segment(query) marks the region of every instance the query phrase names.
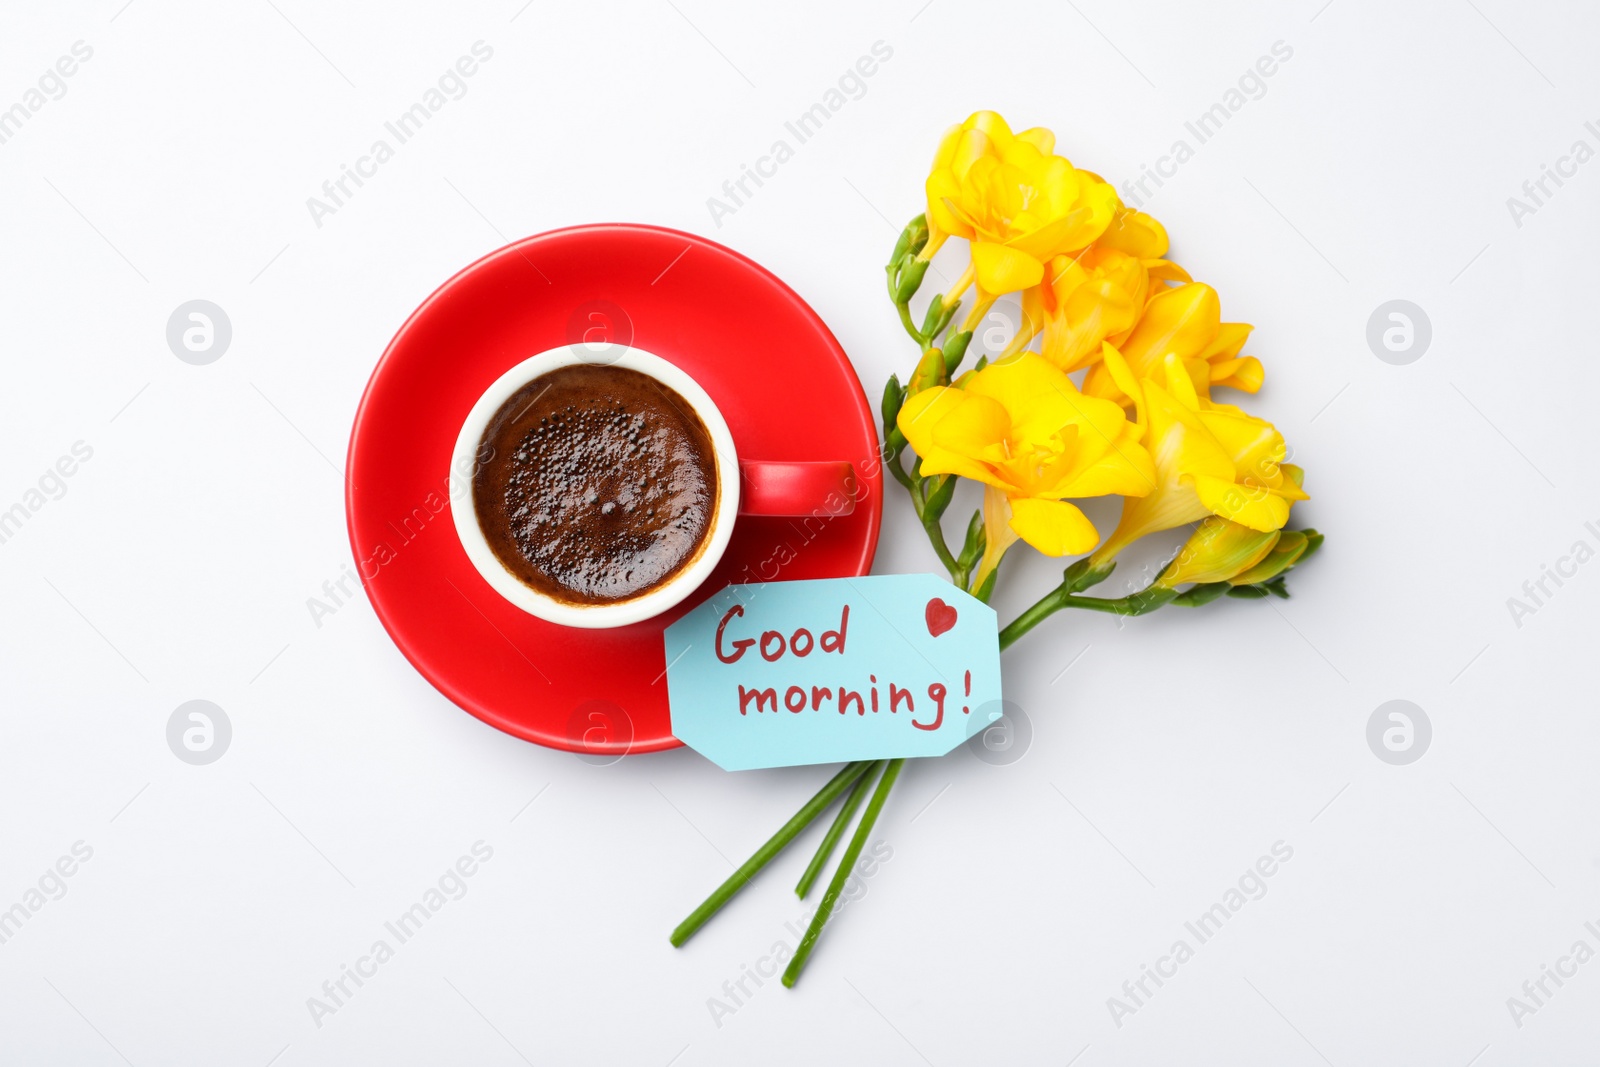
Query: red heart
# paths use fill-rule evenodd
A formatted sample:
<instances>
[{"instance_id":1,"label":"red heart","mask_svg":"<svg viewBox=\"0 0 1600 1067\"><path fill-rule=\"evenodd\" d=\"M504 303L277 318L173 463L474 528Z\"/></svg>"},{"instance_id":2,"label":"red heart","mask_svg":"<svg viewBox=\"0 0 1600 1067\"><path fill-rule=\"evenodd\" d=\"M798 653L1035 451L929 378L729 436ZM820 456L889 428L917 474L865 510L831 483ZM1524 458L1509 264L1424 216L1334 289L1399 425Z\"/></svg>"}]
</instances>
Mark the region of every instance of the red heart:
<instances>
[{"instance_id":1,"label":"red heart","mask_svg":"<svg viewBox=\"0 0 1600 1067\"><path fill-rule=\"evenodd\" d=\"M957 613L956 609L939 598L935 597L926 604L925 615L927 628L931 636L936 637L953 628L957 620Z\"/></svg>"}]
</instances>

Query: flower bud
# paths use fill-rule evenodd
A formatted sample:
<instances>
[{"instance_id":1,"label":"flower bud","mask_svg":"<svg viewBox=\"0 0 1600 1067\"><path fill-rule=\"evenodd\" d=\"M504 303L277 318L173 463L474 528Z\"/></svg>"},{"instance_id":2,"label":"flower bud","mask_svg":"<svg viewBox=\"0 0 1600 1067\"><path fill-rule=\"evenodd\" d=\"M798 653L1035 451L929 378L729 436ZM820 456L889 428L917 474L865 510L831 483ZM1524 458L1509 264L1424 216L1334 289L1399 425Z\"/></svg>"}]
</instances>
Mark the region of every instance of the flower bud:
<instances>
[{"instance_id":1,"label":"flower bud","mask_svg":"<svg viewBox=\"0 0 1600 1067\"><path fill-rule=\"evenodd\" d=\"M929 232L926 215L919 215L910 221L900 232L890 260L891 268L897 266L903 258L917 256L928 242Z\"/></svg>"},{"instance_id":2,"label":"flower bud","mask_svg":"<svg viewBox=\"0 0 1600 1067\"><path fill-rule=\"evenodd\" d=\"M1250 585L1267 582L1288 570L1302 557L1309 545L1305 533L1298 531L1284 531L1272 549L1255 565L1227 580L1234 586Z\"/></svg>"},{"instance_id":3,"label":"flower bud","mask_svg":"<svg viewBox=\"0 0 1600 1067\"><path fill-rule=\"evenodd\" d=\"M947 474L935 477L933 485L929 491L924 506L924 515L935 520L941 518L953 498L957 482L956 476Z\"/></svg>"},{"instance_id":4,"label":"flower bud","mask_svg":"<svg viewBox=\"0 0 1600 1067\"><path fill-rule=\"evenodd\" d=\"M953 333L947 338L944 348L944 355L947 374L954 372L955 368L959 366L966 350L972 338L972 333L968 331L958 331Z\"/></svg>"},{"instance_id":5,"label":"flower bud","mask_svg":"<svg viewBox=\"0 0 1600 1067\"><path fill-rule=\"evenodd\" d=\"M924 260L914 260L907 264L900 274L895 293L895 303L904 304L908 303L918 290L929 267L929 262Z\"/></svg>"},{"instance_id":6,"label":"flower bud","mask_svg":"<svg viewBox=\"0 0 1600 1067\"><path fill-rule=\"evenodd\" d=\"M907 395L914 395L929 388L947 384L949 379L944 354L939 348L931 348L925 351L914 372L910 381Z\"/></svg>"},{"instance_id":7,"label":"flower bud","mask_svg":"<svg viewBox=\"0 0 1600 1067\"><path fill-rule=\"evenodd\" d=\"M885 387L881 402L881 411L884 427L891 427L895 425L901 407L907 394L905 389L901 386L896 375L891 375Z\"/></svg>"},{"instance_id":8,"label":"flower bud","mask_svg":"<svg viewBox=\"0 0 1600 1067\"><path fill-rule=\"evenodd\" d=\"M1254 567L1268 555L1280 537L1280 530L1261 532L1213 515L1201 522L1188 541L1154 584L1169 589L1187 583L1211 583L1224 582Z\"/></svg>"}]
</instances>

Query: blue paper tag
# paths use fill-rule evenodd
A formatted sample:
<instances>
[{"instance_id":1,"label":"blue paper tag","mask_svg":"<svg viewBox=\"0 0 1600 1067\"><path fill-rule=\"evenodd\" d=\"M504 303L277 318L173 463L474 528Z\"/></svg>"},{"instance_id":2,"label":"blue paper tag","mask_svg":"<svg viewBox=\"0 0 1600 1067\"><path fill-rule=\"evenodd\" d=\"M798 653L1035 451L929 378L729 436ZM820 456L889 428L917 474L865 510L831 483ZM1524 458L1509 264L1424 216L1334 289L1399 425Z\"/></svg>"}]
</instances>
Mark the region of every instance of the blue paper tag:
<instances>
[{"instance_id":1,"label":"blue paper tag","mask_svg":"<svg viewBox=\"0 0 1600 1067\"><path fill-rule=\"evenodd\" d=\"M750 584L729 586L666 629L664 637L673 735L728 771L870 759L943 755L1002 715L997 615L990 607L933 575L888 575L852 578Z\"/></svg>"}]
</instances>

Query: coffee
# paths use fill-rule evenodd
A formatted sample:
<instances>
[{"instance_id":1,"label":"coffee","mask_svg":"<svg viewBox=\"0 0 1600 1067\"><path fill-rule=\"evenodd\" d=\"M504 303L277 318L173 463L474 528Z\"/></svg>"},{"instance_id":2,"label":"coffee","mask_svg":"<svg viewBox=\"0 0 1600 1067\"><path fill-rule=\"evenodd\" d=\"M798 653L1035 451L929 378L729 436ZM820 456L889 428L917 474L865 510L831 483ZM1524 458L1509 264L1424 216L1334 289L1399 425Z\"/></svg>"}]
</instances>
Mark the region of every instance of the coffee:
<instances>
[{"instance_id":1,"label":"coffee","mask_svg":"<svg viewBox=\"0 0 1600 1067\"><path fill-rule=\"evenodd\" d=\"M667 386L644 373L612 366L585 364L556 369L533 380L510 397L487 424L479 454L490 456L474 474L474 504L479 525L498 560L524 584L558 601L577 604L609 604L636 598L670 581L700 555L713 525L720 496L712 437L690 404Z\"/></svg>"}]
</instances>

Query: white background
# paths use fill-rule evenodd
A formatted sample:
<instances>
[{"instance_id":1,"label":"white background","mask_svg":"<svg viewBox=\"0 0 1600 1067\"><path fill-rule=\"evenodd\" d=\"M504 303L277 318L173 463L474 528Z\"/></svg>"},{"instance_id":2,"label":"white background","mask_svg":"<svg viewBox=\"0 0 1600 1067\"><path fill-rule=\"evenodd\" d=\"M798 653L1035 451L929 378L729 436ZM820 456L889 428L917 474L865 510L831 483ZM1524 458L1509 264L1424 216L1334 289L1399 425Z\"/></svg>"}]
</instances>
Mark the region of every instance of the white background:
<instances>
[{"instance_id":1,"label":"white background","mask_svg":"<svg viewBox=\"0 0 1600 1067\"><path fill-rule=\"evenodd\" d=\"M1598 549L1592 316L1600 164L1588 164L1517 226L1505 202L1600 120L1592 48L1600 22L1582 5L1475 0L1189 4L733 3L354 5L99 0L7 9L0 35L0 108L12 105L79 39L94 55L1 149L0 510L17 502L80 439L94 455L0 550L0 909L13 905L80 839L94 854L0 949L0 1062L23 1064L673 1063L1504 1064L1591 1062L1600 1031L1600 962L1587 963L1518 1027L1506 1001L1600 922L1593 625L1600 567L1584 565L1518 626L1506 603L1581 540ZM1146 205L1174 234L1174 258L1222 292L1225 318L1251 322L1269 382L1252 406L1284 429L1314 497L1294 518L1328 533L1324 554L1292 579L1293 600L1175 609L1121 627L1109 616L1056 616L1008 654L1006 686L1033 726L1023 758L993 767L965 752L909 766L876 833L893 854L830 927L797 991L769 982L720 1019L709 1003L805 914L789 891L810 848L796 849L682 951L668 947L669 929L814 789L820 769L728 775L685 750L599 767L504 736L450 705L405 663L361 599L315 624L306 602L347 565L340 473L353 412L378 355L407 314L445 277L509 239L569 224L623 219L696 230L755 258L790 282L834 328L872 395L914 355L882 293L881 265L901 223L921 209L921 180L941 130L981 106L1058 131L1060 151L1119 184L1153 163L1278 40L1294 55ZM495 850L469 887L319 1028L306 1002L479 839ZM315 226L305 203L479 39L494 58L338 212ZM1119 1027L1107 1004L1279 840L1294 850L1267 888ZM717 226L706 204L880 40L894 55L760 192ZM217 302L232 320L232 346L209 367L180 363L164 339L169 314L195 297ZM234 739L220 762L189 767L167 749L168 716L196 697L226 709ZM1366 721L1391 698L1423 707L1434 737L1420 762L1391 767L1368 750ZM1367 317L1396 297L1424 308L1434 336L1421 360L1394 367L1368 350ZM903 499L890 496L878 571L935 570ZM1030 602L1055 572L1043 561L1005 576L1002 616Z\"/></svg>"}]
</instances>

